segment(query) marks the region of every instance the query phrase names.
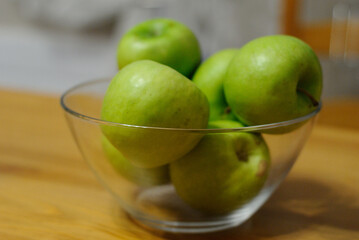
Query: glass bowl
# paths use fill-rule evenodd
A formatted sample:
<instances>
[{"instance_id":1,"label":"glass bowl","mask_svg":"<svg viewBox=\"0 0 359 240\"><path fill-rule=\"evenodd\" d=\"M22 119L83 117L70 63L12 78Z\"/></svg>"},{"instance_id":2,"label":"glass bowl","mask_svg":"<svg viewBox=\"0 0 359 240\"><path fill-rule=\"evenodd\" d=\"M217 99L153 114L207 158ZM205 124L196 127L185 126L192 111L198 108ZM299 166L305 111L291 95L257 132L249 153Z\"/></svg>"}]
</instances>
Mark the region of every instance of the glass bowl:
<instances>
[{"instance_id":1,"label":"glass bowl","mask_svg":"<svg viewBox=\"0 0 359 240\"><path fill-rule=\"evenodd\" d=\"M101 120L100 116L103 97L111 80L106 78L79 84L65 92L61 98L61 105L75 140L83 156L98 179L115 198L123 209L136 221L151 228L172 232L191 233L211 232L237 226L251 217L266 201L286 176L295 162L309 135L315 121L315 117L320 110L320 106L310 114L293 120L265 125L227 129L180 129L138 126L134 126ZM137 156L159 158L167 151L174 151L196 138L193 149L183 154L184 158L207 138L215 139L210 149L211 153L204 156L200 154L191 156L194 162L198 157L212 162L214 155L216 160L225 162L226 154L225 149L215 147L235 135L251 134L261 138L266 144L271 161L265 166L266 172L265 179L253 191L244 184L240 176L235 181L230 188L236 191L247 191L252 192L239 202L226 209L217 200L222 198L223 191L216 191L215 185L227 175L223 167L226 163L219 165L214 168L209 167L211 174L206 170L207 162L200 171L182 172L177 171L177 177L173 176L172 166L166 165L150 169L140 168L127 163L117 161L122 155L119 150L112 145L104 135L105 128L124 133L121 142L128 157L138 152ZM142 141L137 145L131 144L134 136L150 136L149 141ZM204 194L202 201L196 204L187 199L188 195L196 195L196 189L200 199ZM186 195L180 194L177 190L185 186L195 191ZM205 205L209 205L219 211L206 211ZM182 175L180 179L178 184L178 174ZM177 180L176 186L171 179ZM208 178L207 182L203 182L203 178ZM244 188L235 188L242 184ZM203 171L207 176L202 177ZM283 129L292 129L284 132Z\"/></svg>"}]
</instances>

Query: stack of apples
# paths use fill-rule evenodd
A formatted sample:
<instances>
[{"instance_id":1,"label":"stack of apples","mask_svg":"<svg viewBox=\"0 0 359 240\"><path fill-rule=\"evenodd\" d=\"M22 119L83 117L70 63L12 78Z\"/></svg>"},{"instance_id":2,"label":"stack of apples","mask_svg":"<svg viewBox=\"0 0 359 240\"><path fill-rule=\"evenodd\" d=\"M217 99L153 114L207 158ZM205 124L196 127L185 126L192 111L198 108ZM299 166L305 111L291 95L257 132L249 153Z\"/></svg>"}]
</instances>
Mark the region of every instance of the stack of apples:
<instances>
[{"instance_id":1,"label":"stack of apples","mask_svg":"<svg viewBox=\"0 0 359 240\"><path fill-rule=\"evenodd\" d=\"M270 151L261 133L234 131L202 134L198 129L231 129L280 122L303 116L315 110L319 102L322 88L322 76L321 67L317 57L309 46L297 38L283 35L272 35L255 39L240 48L224 49L202 61L199 42L193 32L186 26L172 19L159 18L143 22L130 29L119 41L117 56L119 71L110 84L104 98L101 115L104 120L126 125L121 126L103 125L103 148L109 160L119 173L136 184L147 187L171 183L182 200L190 206L202 212L213 214L222 214L235 210L257 195L265 183L271 166ZM270 132L268 134L278 134L294 130L292 127Z\"/></svg>"}]
</instances>

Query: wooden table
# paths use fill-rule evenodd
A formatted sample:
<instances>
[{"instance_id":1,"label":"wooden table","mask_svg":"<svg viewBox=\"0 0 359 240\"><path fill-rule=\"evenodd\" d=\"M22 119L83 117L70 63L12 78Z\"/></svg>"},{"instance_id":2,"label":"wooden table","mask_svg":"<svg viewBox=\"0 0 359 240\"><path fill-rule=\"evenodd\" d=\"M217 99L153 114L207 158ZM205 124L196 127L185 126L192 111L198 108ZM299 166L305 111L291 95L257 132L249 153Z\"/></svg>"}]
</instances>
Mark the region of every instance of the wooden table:
<instances>
[{"instance_id":1,"label":"wooden table","mask_svg":"<svg viewBox=\"0 0 359 240\"><path fill-rule=\"evenodd\" d=\"M118 206L107 191L97 182L79 153L71 136L59 105L59 98L55 97L1 90L0 95L0 240L54 239L58 240L125 239L297 239L305 240L316 239L359 239L359 100L341 100L325 102L317 124L308 142L289 176L261 210L242 226L233 229L206 235L178 235L159 232L150 232L134 224Z\"/></svg>"}]
</instances>

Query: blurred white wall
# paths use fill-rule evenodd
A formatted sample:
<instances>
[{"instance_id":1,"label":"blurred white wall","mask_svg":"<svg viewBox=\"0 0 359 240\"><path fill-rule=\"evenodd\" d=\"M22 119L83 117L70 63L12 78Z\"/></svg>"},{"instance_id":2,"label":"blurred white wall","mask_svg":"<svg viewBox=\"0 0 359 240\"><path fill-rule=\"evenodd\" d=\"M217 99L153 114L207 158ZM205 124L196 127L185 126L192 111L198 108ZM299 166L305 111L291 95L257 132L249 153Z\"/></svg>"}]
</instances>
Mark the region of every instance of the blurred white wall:
<instances>
[{"instance_id":1,"label":"blurred white wall","mask_svg":"<svg viewBox=\"0 0 359 240\"><path fill-rule=\"evenodd\" d=\"M92 27L89 24L98 22L101 30L101 24L107 23L102 19L83 14L81 18L76 13L74 5L72 11L66 12L66 8L72 9L70 4L65 3L62 11L64 16L62 18L55 15L45 15L55 10L57 5L60 5L60 1L21 1L8 1L0 0L0 86L11 88L59 93L79 82L98 77L109 76L115 72L114 54L112 49L116 46L111 33L91 31ZM77 1L67 1L68 3ZM70 16L74 16L72 21ZM78 1L83 3L85 5L84 1Z\"/></svg>"},{"instance_id":2,"label":"blurred white wall","mask_svg":"<svg viewBox=\"0 0 359 240\"><path fill-rule=\"evenodd\" d=\"M60 93L77 83L96 78L113 76L117 72L115 55L117 42L123 32L136 23L145 19L159 16L175 18L190 26L200 39L205 57L221 48L239 46L253 38L265 34L275 33L277 29L278 0L261 1L245 0L194 0L149 0L145 1L123 0L0 0L0 87L17 88L29 90Z\"/></svg>"},{"instance_id":3,"label":"blurred white wall","mask_svg":"<svg viewBox=\"0 0 359 240\"><path fill-rule=\"evenodd\" d=\"M254 38L261 36L280 32L281 8L281 0L0 0L0 88L10 88L21 89L59 94L75 84L96 78L113 76L116 72L116 50L117 42L122 34L135 23L152 17L170 17L181 21L189 26L198 36L205 57L220 49L230 47L239 47ZM357 68L338 61L334 62L327 58L323 57L322 62L325 80L324 96L359 95L359 85ZM311 1L307 0L304 6L304 18L311 20L330 16L333 4L338 0L323 0Z\"/></svg>"}]
</instances>

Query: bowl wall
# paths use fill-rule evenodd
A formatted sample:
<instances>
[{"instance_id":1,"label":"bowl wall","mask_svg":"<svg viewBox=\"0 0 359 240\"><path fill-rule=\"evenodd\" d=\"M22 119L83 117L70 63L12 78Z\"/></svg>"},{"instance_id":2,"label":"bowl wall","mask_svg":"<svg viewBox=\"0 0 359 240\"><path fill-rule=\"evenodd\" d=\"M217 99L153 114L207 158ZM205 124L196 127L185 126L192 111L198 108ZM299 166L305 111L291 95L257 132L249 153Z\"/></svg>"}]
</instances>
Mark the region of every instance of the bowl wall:
<instances>
[{"instance_id":1,"label":"bowl wall","mask_svg":"<svg viewBox=\"0 0 359 240\"><path fill-rule=\"evenodd\" d=\"M182 232L186 233L215 231L239 225L255 213L284 179L290 170L304 145L312 129L317 111L291 124L295 124L299 121L303 122L299 128L283 134L268 134L268 128L275 129L283 125L233 129L215 130L188 130L153 128L138 126L129 126L102 121L100 119L102 101L110 80L104 79L81 84L71 89L64 94L61 101L69 125L78 146L83 156L100 182L110 191L124 210L141 223L151 227L173 232ZM180 152L176 152L187 141L193 144L192 151L207 138L218 139L218 144L222 144L221 139L229 139L237 134L252 134L257 136L261 135L269 149L270 159L265 180L256 193L244 202L227 212L213 214L198 209L185 202L177 193L176 187L172 184L169 167L165 165L159 167L155 170L116 162L114 158L146 158L155 160L165 154L156 155L157 152L175 152L176 158L185 158L190 150ZM104 135L104 127L122 134L122 141L115 147ZM135 136L147 136L149 140L137 144L131 140ZM221 148L211 148L212 155L222 155L226 152ZM208 176L208 184L204 188L212 188L211 181L216 176ZM185 180L196 185L196 180L188 176ZM287 125L291 123L283 123Z\"/></svg>"}]
</instances>

